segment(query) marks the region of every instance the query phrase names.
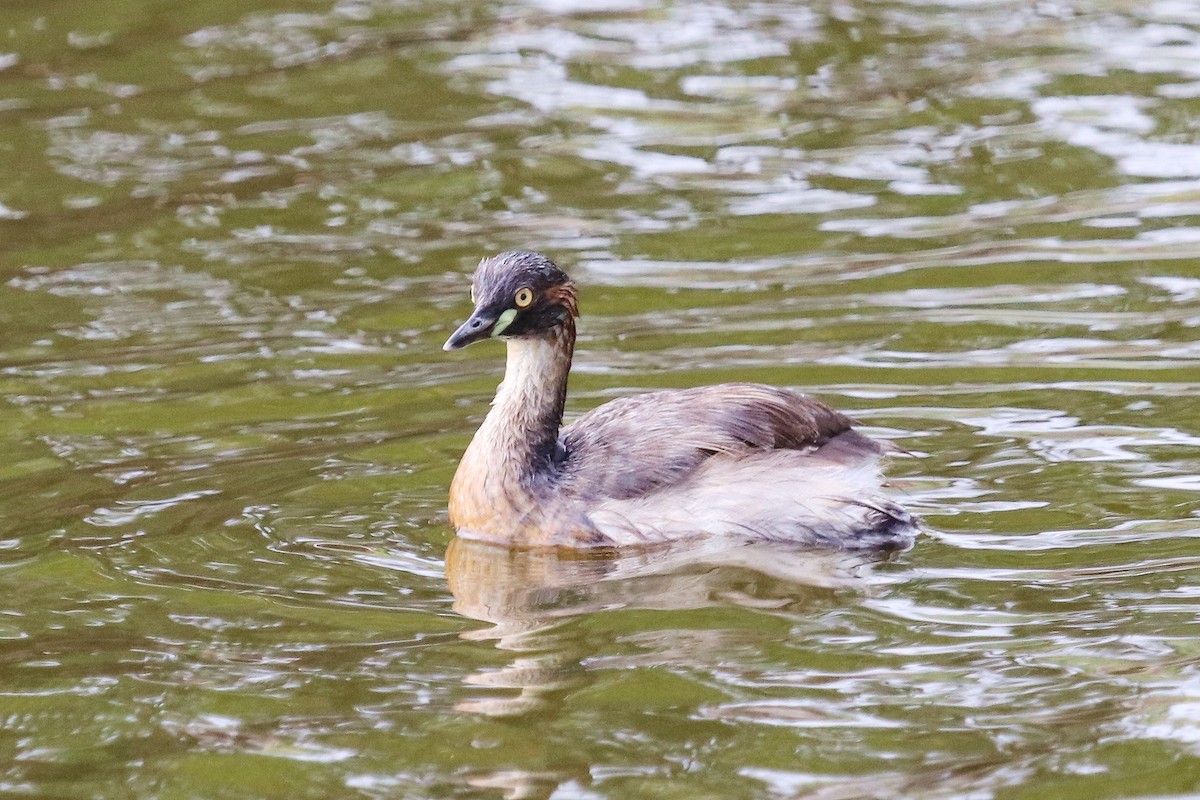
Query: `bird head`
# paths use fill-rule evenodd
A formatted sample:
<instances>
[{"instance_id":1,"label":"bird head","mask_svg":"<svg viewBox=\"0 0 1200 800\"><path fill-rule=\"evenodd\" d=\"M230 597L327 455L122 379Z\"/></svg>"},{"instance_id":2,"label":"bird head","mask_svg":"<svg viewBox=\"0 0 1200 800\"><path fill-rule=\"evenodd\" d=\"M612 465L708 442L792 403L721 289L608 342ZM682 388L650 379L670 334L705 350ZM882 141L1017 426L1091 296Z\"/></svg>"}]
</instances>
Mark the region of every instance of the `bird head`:
<instances>
[{"instance_id":1,"label":"bird head","mask_svg":"<svg viewBox=\"0 0 1200 800\"><path fill-rule=\"evenodd\" d=\"M489 338L527 338L552 335L578 315L575 285L553 261L541 254L527 251L509 251L482 260L473 275L471 294L475 307L470 317L453 333L443 347L447 351L460 349L474 342Z\"/></svg>"}]
</instances>

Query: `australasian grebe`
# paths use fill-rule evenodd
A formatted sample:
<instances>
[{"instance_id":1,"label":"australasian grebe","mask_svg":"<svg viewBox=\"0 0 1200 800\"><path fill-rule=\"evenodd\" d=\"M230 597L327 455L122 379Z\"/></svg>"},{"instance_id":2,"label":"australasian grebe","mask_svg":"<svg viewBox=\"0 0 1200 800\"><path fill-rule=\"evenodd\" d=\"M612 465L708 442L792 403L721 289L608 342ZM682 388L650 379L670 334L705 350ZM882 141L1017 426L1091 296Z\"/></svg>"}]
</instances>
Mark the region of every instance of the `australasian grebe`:
<instances>
[{"instance_id":1,"label":"australasian grebe","mask_svg":"<svg viewBox=\"0 0 1200 800\"><path fill-rule=\"evenodd\" d=\"M753 541L769 540L842 549L899 549L910 545L917 528L911 515L881 494L877 459L890 448L853 430L854 420L803 394L766 385L739 383L654 392L617 399L595 409L560 430L576 334L577 294L574 283L552 260L535 252L507 252L482 260L471 281L474 312L443 345L450 351L484 339L502 337L507 345L507 369L490 410L464 454L450 487L449 519L460 535L514 546L596 548L646 545L702 536L720 536Z\"/></svg>"}]
</instances>

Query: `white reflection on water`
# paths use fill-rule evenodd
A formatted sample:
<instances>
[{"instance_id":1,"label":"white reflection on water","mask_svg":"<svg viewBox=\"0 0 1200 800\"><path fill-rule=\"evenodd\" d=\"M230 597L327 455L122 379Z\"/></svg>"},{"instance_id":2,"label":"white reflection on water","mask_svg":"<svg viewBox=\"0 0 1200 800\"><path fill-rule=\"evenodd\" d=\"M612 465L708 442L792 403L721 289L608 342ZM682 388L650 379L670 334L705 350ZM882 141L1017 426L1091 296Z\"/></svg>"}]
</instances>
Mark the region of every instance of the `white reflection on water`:
<instances>
[{"instance_id":1,"label":"white reflection on water","mask_svg":"<svg viewBox=\"0 0 1200 800\"><path fill-rule=\"evenodd\" d=\"M1032 109L1043 121L1049 131L1069 144L1090 149L1113 159L1121 171L1133 176L1171 179L1200 177L1200 145L1153 141L1143 138L1157 126L1156 122L1139 110L1144 103L1133 98L1093 96L1065 98L1045 98L1032 103Z\"/></svg>"}]
</instances>

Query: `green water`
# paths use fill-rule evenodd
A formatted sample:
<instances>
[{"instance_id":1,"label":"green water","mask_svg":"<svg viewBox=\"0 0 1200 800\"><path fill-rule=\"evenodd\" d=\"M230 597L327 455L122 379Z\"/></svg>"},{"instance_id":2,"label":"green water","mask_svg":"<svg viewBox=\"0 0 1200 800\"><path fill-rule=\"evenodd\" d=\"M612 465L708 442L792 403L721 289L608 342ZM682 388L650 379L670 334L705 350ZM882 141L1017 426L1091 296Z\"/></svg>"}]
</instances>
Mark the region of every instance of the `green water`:
<instances>
[{"instance_id":1,"label":"green water","mask_svg":"<svg viewBox=\"0 0 1200 800\"><path fill-rule=\"evenodd\" d=\"M1186 0L702 2L516 2L8 0L0 8L0 795L51 798L1080 798L1200 796L1200 10ZM581 283L583 319L569 414L633 390L741 379L801 387L852 413L914 454L890 465L894 496L925 518L928 530L913 550L881 565L766 550L723 561L690 552L579 562L451 544L443 507L449 478L500 377L499 346L445 355L439 345L469 310L466 277L481 256L516 246L547 251Z\"/></svg>"}]
</instances>

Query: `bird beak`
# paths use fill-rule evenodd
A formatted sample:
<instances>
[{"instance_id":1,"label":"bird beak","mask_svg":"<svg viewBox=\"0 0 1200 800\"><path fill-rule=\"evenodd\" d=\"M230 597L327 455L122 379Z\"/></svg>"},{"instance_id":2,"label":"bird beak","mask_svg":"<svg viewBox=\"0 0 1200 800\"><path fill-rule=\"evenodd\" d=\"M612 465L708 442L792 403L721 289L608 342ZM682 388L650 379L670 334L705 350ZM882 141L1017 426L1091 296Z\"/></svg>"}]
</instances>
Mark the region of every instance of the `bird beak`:
<instances>
[{"instance_id":1,"label":"bird beak","mask_svg":"<svg viewBox=\"0 0 1200 800\"><path fill-rule=\"evenodd\" d=\"M491 337L497 320L496 316L476 308L470 318L461 325L442 346L445 351L458 350L474 342Z\"/></svg>"}]
</instances>

